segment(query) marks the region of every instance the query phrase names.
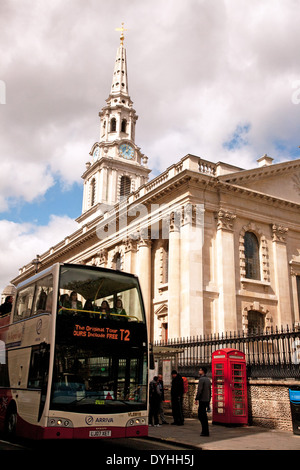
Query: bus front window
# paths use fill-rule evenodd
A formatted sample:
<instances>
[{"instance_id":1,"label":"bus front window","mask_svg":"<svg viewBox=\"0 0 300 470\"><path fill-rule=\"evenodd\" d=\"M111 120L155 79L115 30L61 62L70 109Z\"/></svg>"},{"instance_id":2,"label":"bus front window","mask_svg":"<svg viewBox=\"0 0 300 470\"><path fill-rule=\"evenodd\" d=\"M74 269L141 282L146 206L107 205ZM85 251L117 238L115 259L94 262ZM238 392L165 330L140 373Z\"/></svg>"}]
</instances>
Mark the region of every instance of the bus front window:
<instances>
[{"instance_id":1,"label":"bus front window","mask_svg":"<svg viewBox=\"0 0 300 470\"><path fill-rule=\"evenodd\" d=\"M121 350L118 354L93 349L61 346L57 345L54 372L51 408L78 412L101 413L105 412L116 413L132 409L137 410L145 409L146 405L147 384L147 363L145 354L141 356L137 351L132 351L131 358L129 351L123 358Z\"/></svg>"},{"instance_id":2,"label":"bus front window","mask_svg":"<svg viewBox=\"0 0 300 470\"><path fill-rule=\"evenodd\" d=\"M125 411L146 409L147 387L147 336L144 312L137 279L133 276L110 272L77 267L61 266L60 293L56 324L56 341L51 403L52 409L91 413L117 413Z\"/></svg>"}]
</instances>

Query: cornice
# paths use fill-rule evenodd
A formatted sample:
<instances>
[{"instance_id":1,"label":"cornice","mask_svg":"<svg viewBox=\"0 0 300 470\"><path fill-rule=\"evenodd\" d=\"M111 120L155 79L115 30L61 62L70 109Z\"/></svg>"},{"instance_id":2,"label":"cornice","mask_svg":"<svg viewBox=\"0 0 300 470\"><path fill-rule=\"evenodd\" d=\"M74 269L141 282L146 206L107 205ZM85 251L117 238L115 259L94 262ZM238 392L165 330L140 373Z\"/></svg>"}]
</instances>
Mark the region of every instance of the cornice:
<instances>
[{"instance_id":1,"label":"cornice","mask_svg":"<svg viewBox=\"0 0 300 470\"><path fill-rule=\"evenodd\" d=\"M295 202L284 199L270 195L266 193L263 193L253 189L222 181L218 181L217 185L219 189L224 191L231 192L255 199L263 201L272 205L276 204L277 205L293 208L299 210L300 208L300 204Z\"/></svg>"},{"instance_id":2,"label":"cornice","mask_svg":"<svg viewBox=\"0 0 300 470\"><path fill-rule=\"evenodd\" d=\"M89 176L94 174L96 169L99 168L99 169L103 167L111 169L121 169L134 171L136 169L140 173L142 172L146 174L150 174L152 170L142 165L136 161L125 160L121 157L101 157L100 159L90 165L82 175L82 179L88 179ZM139 148L135 146L138 152L140 153Z\"/></svg>"},{"instance_id":3,"label":"cornice","mask_svg":"<svg viewBox=\"0 0 300 470\"><path fill-rule=\"evenodd\" d=\"M260 179L267 176L269 177L274 176L293 171L296 168L300 168L300 159L299 159L286 162L255 168L248 170L244 170L237 172L225 175L219 176L219 180L225 182L238 184L244 181Z\"/></svg>"}]
</instances>

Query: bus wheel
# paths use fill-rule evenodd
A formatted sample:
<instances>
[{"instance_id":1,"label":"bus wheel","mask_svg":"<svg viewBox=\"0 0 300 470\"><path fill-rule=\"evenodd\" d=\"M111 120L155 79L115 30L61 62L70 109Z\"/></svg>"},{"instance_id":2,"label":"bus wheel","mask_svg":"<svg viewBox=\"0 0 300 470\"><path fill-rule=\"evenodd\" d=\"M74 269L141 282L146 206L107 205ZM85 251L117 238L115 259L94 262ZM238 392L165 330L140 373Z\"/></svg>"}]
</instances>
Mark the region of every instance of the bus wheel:
<instances>
[{"instance_id":1,"label":"bus wheel","mask_svg":"<svg viewBox=\"0 0 300 470\"><path fill-rule=\"evenodd\" d=\"M16 406L17 405L13 404L8 408L5 423L5 433L8 438L14 438L16 434L17 418L17 411Z\"/></svg>"}]
</instances>

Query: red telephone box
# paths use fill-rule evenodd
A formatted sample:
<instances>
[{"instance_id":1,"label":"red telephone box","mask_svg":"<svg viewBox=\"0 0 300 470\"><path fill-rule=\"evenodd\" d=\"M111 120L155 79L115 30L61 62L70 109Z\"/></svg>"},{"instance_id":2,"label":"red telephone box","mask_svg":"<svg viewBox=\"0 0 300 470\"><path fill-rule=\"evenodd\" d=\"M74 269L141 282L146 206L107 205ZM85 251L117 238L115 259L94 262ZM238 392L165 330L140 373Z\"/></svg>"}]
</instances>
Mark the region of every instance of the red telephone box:
<instances>
[{"instance_id":1,"label":"red telephone box","mask_svg":"<svg viewBox=\"0 0 300 470\"><path fill-rule=\"evenodd\" d=\"M248 424L247 382L245 354L237 349L225 348L215 351L212 355L212 400L213 404L212 421L216 423L241 424Z\"/></svg>"}]
</instances>

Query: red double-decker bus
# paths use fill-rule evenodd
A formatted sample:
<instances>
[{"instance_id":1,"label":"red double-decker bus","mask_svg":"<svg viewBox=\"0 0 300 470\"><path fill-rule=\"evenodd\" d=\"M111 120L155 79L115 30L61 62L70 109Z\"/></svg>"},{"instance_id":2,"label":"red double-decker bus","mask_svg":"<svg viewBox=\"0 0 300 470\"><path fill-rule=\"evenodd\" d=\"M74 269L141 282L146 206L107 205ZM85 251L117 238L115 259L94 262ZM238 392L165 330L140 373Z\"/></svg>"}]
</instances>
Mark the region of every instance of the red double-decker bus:
<instances>
[{"instance_id":1,"label":"red double-decker bus","mask_svg":"<svg viewBox=\"0 0 300 470\"><path fill-rule=\"evenodd\" d=\"M17 286L12 313L0 318L0 430L5 431L8 436L16 435L36 439L86 439L140 436L148 435L147 395L148 373L148 344L145 314L139 283L136 276L112 270L82 265L56 264Z\"/></svg>"}]
</instances>

